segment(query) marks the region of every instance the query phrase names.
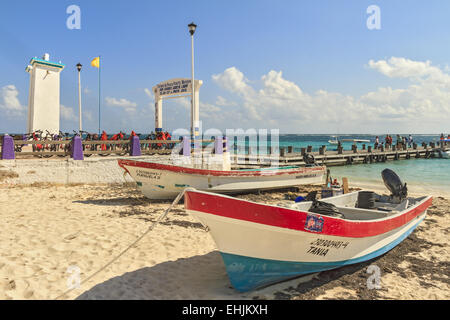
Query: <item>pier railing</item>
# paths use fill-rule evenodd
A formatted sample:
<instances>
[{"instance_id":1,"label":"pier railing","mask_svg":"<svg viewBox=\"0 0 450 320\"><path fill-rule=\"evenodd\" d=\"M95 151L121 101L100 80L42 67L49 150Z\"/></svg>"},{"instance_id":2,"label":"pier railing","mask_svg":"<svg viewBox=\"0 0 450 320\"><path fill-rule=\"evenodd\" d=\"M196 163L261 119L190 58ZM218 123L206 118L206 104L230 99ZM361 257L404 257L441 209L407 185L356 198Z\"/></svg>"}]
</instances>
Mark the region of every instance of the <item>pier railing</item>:
<instances>
[{"instance_id":1,"label":"pier railing","mask_svg":"<svg viewBox=\"0 0 450 320\"><path fill-rule=\"evenodd\" d=\"M156 155L154 154L166 155L171 154L175 146L184 140L140 140L138 136L133 137L128 140L82 140L77 135L71 139L61 140L17 140L10 136L6 135L0 139L0 159L8 160L30 156L41 158L49 158L54 156L65 157L70 157L78 160L78 159L95 155L103 156L114 155L128 155L132 156L143 155ZM210 139L208 140L197 140L202 145L213 142L216 140Z\"/></svg>"}]
</instances>

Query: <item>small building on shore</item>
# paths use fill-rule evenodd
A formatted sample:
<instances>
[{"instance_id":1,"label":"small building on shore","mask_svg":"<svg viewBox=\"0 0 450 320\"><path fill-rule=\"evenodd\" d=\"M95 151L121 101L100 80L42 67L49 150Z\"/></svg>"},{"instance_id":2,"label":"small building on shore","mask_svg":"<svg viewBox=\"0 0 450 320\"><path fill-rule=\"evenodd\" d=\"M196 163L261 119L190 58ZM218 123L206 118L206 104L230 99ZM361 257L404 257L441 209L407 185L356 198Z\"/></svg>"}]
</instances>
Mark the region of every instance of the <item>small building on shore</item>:
<instances>
[{"instance_id":1,"label":"small building on shore","mask_svg":"<svg viewBox=\"0 0 450 320\"><path fill-rule=\"evenodd\" d=\"M26 70L30 75L27 130L30 133L41 129L45 133L47 129L50 133L55 134L59 133L60 125L60 72L64 69L65 65L61 63L51 62L48 54L45 54L42 59L32 58Z\"/></svg>"}]
</instances>

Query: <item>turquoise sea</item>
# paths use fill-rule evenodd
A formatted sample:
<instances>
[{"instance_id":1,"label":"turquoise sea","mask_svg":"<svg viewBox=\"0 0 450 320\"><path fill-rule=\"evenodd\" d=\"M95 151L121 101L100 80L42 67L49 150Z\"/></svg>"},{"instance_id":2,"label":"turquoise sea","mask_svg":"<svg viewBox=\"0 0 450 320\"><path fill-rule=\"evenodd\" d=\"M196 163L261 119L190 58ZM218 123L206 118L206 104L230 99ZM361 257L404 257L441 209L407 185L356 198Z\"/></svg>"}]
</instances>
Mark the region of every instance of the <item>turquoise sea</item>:
<instances>
[{"instance_id":1,"label":"turquoise sea","mask_svg":"<svg viewBox=\"0 0 450 320\"><path fill-rule=\"evenodd\" d=\"M337 178L340 182L342 177L347 177L351 181L359 182L369 185L382 184L383 182L381 175L382 170L389 168L398 174L400 178L410 186L408 189L416 192L427 191L434 193L450 193L450 159L411 159L408 160L388 161L384 163L362 164L329 167L332 178Z\"/></svg>"},{"instance_id":2,"label":"turquoise sea","mask_svg":"<svg viewBox=\"0 0 450 320\"><path fill-rule=\"evenodd\" d=\"M343 176L349 178L349 182L359 182L369 185L384 185L381 176L381 171L386 168L394 170L400 177L405 182L410 186L410 190L419 192L450 193L450 159L409 159L411 160L388 161L384 163L364 164L360 164L341 166L333 166L329 167L331 176L340 180ZM334 139L329 135L304 135L290 134L279 136L279 146L284 147L293 146L295 151L299 152L301 147L313 146L313 151L317 151L320 146L326 145L329 150L336 149L336 146L328 143L328 140ZM439 141L439 135L412 135L413 141L420 145L423 142L435 142ZM337 139L358 139L371 140L366 145L373 145L377 135L364 135L339 135ZM343 146L345 150L351 150L352 142L344 142ZM247 140L244 146L255 146L255 143ZM379 135L380 141L384 141L385 135ZM396 140L396 134L391 134L395 144ZM401 134L401 136L408 137L408 134ZM360 142L358 147L363 147Z\"/></svg>"}]
</instances>

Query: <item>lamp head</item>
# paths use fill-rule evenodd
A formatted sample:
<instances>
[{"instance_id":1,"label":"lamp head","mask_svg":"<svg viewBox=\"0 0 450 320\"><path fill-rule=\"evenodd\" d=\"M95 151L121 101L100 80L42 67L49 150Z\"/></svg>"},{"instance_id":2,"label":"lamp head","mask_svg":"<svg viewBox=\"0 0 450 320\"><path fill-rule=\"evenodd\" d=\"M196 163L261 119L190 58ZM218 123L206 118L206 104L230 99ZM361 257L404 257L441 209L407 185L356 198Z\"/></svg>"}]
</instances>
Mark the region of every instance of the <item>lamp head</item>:
<instances>
[{"instance_id":1,"label":"lamp head","mask_svg":"<svg viewBox=\"0 0 450 320\"><path fill-rule=\"evenodd\" d=\"M189 31L191 35L195 35L194 34L196 30L197 25L192 22L192 23L188 25Z\"/></svg>"},{"instance_id":2,"label":"lamp head","mask_svg":"<svg viewBox=\"0 0 450 320\"><path fill-rule=\"evenodd\" d=\"M80 63L79 62L76 66L78 71L80 72L82 68L82 64Z\"/></svg>"}]
</instances>

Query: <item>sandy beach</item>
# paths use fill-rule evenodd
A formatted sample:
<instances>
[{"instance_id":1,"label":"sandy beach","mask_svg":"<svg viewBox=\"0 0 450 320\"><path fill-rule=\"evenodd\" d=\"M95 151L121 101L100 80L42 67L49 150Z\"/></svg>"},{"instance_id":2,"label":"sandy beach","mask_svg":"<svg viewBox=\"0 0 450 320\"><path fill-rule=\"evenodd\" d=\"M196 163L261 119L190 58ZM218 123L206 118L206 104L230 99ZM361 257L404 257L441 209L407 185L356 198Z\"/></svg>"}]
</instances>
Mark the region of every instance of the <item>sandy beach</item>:
<instances>
[{"instance_id":1,"label":"sandy beach","mask_svg":"<svg viewBox=\"0 0 450 320\"><path fill-rule=\"evenodd\" d=\"M0 187L1 216L0 251L0 299L133 299L450 299L448 237L450 226L448 217L450 204L449 198L436 197L426 219L417 230L400 245L376 260L291 280L259 290L243 294L234 290L229 283L222 260L211 237L199 222L184 212L183 204L179 204L163 222L118 260L87 282L82 281L101 268L139 237L171 203L164 201L152 201L143 197L132 184L118 185L71 185L36 184L28 186ZM239 196L247 199L275 203L285 199L286 192L267 192L260 194L251 194ZM367 269L373 263L381 269L381 289L368 289L366 284L369 276ZM80 287L61 297L75 281L78 271L81 281ZM302 187L295 194L305 194L316 187Z\"/></svg>"}]
</instances>

